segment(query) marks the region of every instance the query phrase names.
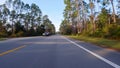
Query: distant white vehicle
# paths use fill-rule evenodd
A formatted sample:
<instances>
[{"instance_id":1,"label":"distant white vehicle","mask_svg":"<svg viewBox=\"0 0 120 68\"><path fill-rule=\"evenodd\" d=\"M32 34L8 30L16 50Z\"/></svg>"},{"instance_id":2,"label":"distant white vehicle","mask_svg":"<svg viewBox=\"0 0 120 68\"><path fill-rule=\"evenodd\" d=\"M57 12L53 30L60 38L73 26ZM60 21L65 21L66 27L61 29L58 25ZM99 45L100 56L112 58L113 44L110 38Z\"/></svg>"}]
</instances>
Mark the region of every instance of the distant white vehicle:
<instances>
[{"instance_id":1,"label":"distant white vehicle","mask_svg":"<svg viewBox=\"0 0 120 68\"><path fill-rule=\"evenodd\" d=\"M51 34L49 32L45 32L44 34L43 32L43 36L49 36Z\"/></svg>"}]
</instances>

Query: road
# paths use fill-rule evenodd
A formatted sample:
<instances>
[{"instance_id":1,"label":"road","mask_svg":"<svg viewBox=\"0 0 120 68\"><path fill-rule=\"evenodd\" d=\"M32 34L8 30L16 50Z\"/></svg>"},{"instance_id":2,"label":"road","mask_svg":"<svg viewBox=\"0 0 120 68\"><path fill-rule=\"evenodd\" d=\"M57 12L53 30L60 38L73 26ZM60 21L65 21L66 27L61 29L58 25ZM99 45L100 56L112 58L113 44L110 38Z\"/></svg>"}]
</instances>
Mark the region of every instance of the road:
<instances>
[{"instance_id":1,"label":"road","mask_svg":"<svg viewBox=\"0 0 120 68\"><path fill-rule=\"evenodd\" d=\"M74 39L69 39L60 35L54 35L52 36L43 37L41 36L36 37L20 38L9 39L5 41L1 41L0 44L0 68L120 68L120 52L115 51L110 49L107 49L96 46L93 44L87 43L82 41L72 40Z\"/></svg>"}]
</instances>

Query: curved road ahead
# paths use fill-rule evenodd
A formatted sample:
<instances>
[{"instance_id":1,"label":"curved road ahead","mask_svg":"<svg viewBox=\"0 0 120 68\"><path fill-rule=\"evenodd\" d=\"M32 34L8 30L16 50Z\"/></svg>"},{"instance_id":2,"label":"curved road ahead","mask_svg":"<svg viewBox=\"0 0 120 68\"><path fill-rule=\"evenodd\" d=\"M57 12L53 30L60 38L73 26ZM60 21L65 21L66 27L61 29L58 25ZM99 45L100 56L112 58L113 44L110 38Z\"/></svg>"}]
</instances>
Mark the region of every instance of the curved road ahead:
<instances>
[{"instance_id":1,"label":"curved road ahead","mask_svg":"<svg viewBox=\"0 0 120 68\"><path fill-rule=\"evenodd\" d=\"M0 68L120 68L120 53L113 50L107 49L102 48L89 43L86 43L82 41L79 41L71 39L66 38L60 35L54 35L52 36L43 37L41 36L36 37L20 38L9 39L5 41L0 41Z\"/></svg>"}]
</instances>

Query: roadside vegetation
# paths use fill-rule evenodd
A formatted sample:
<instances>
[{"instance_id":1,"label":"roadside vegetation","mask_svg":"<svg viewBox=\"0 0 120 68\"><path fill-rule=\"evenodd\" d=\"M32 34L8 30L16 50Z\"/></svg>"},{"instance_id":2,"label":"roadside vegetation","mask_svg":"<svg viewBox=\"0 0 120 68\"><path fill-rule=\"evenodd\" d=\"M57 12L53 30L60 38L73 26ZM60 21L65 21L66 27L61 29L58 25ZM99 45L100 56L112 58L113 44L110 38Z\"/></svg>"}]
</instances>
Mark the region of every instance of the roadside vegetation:
<instances>
[{"instance_id":1,"label":"roadside vegetation","mask_svg":"<svg viewBox=\"0 0 120 68\"><path fill-rule=\"evenodd\" d=\"M47 32L45 31L52 33L50 34L54 34L55 32L55 28L51 21L50 20L48 16L49 15L42 15L42 11L40 10L39 6L33 3L31 5L27 4L20 0L6 0L5 4L1 5L0 6L0 38L7 37L14 37L29 36L37 36L41 35L45 32Z\"/></svg>"},{"instance_id":2,"label":"roadside vegetation","mask_svg":"<svg viewBox=\"0 0 120 68\"><path fill-rule=\"evenodd\" d=\"M68 35L67 37L72 38L78 40L87 42L92 43L105 48L109 48L114 49L120 51L120 41L116 40L112 40L103 38L98 38L85 36L80 35L82 36L77 36L73 35L72 37L72 35Z\"/></svg>"},{"instance_id":3,"label":"roadside vegetation","mask_svg":"<svg viewBox=\"0 0 120 68\"><path fill-rule=\"evenodd\" d=\"M0 38L0 41L7 40L4 38Z\"/></svg>"},{"instance_id":4,"label":"roadside vegetation","mask_svg":"<svg viewBox=\"0 0 120 68\"><path fill-rule=\"evenodd\" d=\"M120 0L90 0L86 1L82 0L64 0L65 5L66 5L63 13L64 17L63 21L61 22L60 29L60 33L64 35L71 35L70 37L77 39L86 41L98 44L99 45L106 47L115 48L113 49L118 49L120 50L120 19Z\"/></svg>"}]
</instances>

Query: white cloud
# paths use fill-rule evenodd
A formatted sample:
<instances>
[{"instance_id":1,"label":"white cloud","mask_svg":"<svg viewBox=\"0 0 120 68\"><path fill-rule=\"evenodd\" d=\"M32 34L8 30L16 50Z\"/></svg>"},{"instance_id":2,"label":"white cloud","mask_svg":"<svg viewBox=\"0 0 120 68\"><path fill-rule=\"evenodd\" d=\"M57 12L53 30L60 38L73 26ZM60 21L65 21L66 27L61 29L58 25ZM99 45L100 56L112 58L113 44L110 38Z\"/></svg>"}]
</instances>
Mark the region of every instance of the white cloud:
<instances>
[{"instance_id":1,"label":"white cloud","mask_svg":"<svg viewBox=\"0 0 120 68\"><path fill-rule=\"evenodd\" d=\"M6 0L0 0L0 5L5 3Z\"/></svg>"}]
</instances>

